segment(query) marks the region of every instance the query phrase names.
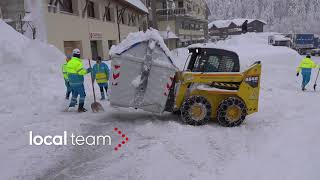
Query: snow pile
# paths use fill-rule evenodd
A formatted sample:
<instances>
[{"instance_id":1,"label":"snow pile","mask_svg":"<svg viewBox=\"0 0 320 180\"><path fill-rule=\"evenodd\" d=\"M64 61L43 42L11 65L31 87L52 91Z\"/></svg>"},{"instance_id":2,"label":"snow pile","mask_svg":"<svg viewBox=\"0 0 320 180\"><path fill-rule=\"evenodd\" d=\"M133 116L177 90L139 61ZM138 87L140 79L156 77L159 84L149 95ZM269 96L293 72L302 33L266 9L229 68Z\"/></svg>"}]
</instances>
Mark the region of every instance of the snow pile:
<instances>
[{"instance_id":1,"label":"snow pile","mask_svg":"<svg viewBox=\"0 0 320 180\"><path fill-rule=\"evenodd\" d=\"M47 9L46 4L47 6L47 2L44 3L43 0L25 0L25 7L26 11L30 12L30 13L26 15L25 20L33 22L31 24L35 25L36 29L36 39L45 42L47 42L47 30L45 17ZM32 38L32 32L30 28L26 28L26 32L25 35L30 38Z\"/></svg>"},{"instance_id":2,"label":"snow pile","mask_svg":"<svg viewBox=\"0 0 320 180\"><path fill-rule=\"evenodd\" d=\"M140 32L130 33L129 34L126 39L124 39L121 43L116 46L112 46L110 50L110 55L113 56L117 54L121 54L125 51L129 49L139 43L148 41L151 39L156 41L156 42L165 53L171 60L173 59L170 51L166 45L163 39L157 30L153 29L149 29L145 32L141 31Z\"/></svg>"},{"instance_id":3,"label":"snow pile","mask_svg":"<svg viewBox=\"0 0 320 180\"><path fill-rule=\"evenodd\" d=\"M187 59L189 55L189 52L187 48L180 48L172 50L172 54L174 57L174 61L177 67L181 70L183 70L184 67L186 63Z\"/></svg>"},{"instance_id":4,"label":"snow pile","mask_svg":"<svg viewBox=\"0 0 320 180\"><path fill-rule=\"evenodd\" d=\"M34 103L41 101L44 95L45 97L49 92L51 97L53 96L51 89L56 89L57 87L55 84L56 80L61 77L61 65L64 61L64 55L55 48L56 47L46 45L36 41L31 40L18 33L5 23L0 20L0 34L5 34L5 36L0 36L0 82L1 80L0 89L2 89L1 97L2 101L1 106L7 103L11 105L9 106L5 106L6 111L13 111L10 106L26 106L30 105L34 107ZM16 104L8 103L11 101L16 101ZM62 84L61 88L63 88Z\"/></svg>"},{"instance_id":5,"label":"snow pile","mask_svg":"<svg viewBox=\"0 0 320 180\"><path fill-rule=\"evenodd\" d=\"M188 47L217 48L229 50L235 52L239 55L240 60L241 70L244 70L256 61L262 61L262 63L265 61L269 61L271 60L276 62L274 63L281 63L286 62L282 58L284 55L287 59L289 57L295 65L298 64L298 61L301 60L301 56L295 51L287 47L277 47L268 45L268 37L275 33L246 33L248 34L231 36L231 38L227 40L223 41L218 41L217 43L199 44L195 44Z\"/></svg>"},{"instance_id":6,"label":"snow pile","mask_svg":"<svg viewBox=\"0 0 320 180\"><path fill-rule=\"evenodd\" d=\"M0 19L0 91L0 123L1 121L0 131L2 134L0 140L0 158L2 161L0 168L3 170L1 174L0 179L29 179L25 176L34 172L36 164L43 164L43 169L49 162L47 156L55 151L48 152L48 149L44 147L40 148L35 148L28 145L28 131L32 130L39 132L46 133L57 130L57 124L62 127L67 127L60 124L59 119L62 119L57 113L52 113L60 110L64 95L64 84L61 72L61 65L64 61L64 55L54 47L40 42L30 40L17 32ZM24 176L19 176L18 172L23 172ZM51 121L49 117L54 117Z\"/></svg>"}]
</instances>

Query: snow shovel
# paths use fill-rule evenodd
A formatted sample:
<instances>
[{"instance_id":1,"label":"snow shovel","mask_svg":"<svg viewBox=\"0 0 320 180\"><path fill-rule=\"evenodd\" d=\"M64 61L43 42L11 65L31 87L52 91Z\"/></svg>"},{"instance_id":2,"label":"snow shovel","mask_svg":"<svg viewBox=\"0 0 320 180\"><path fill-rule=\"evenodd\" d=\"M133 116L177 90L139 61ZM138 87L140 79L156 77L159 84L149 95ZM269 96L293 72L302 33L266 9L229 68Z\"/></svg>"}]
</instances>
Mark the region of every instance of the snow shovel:
<instances>
[{"instance_id":1,"label":"snow shovel","mask_svg":"<svg viewBox=\"0 0 320 180\"><path fill-rule=\"evenodd\" d=\"M318 78L319 76L320 68L319 68L316 79L314 86L314 91L316 91L317 83Z\"/></svg>"},{"instance_id":2,"label":"snow shovel","mask_svg":"<svg viewBox=\"0 0 320 180\"><path fill-rule=\"evenodd\" d=\"M91 75L92 88L94 97L94 101L91 105L91 108L94 113L103 112L104 110L102 106L99 102L96 101L96 97L94 85L94 82L92 74ZM91 64L91 60L89 58L89 67L92 68Z\"/></svg>"}]
</instances>

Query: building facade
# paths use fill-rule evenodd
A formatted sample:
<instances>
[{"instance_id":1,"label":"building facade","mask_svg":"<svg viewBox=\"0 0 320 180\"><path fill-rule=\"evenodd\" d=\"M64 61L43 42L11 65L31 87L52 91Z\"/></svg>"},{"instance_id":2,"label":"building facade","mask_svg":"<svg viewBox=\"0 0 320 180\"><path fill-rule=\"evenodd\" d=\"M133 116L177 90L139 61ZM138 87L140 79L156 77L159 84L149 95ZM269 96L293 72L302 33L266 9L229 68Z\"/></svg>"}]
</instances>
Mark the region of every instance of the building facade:
<instances>
[{"instance_id":1,"label":"building facade","mask_svg":"<svg viewBox=\"0 0 320 180\"><path fill-rule=\"evenodd\" d=\"M151 19L156 26L160 31L171 31L179 38L175 40L175 43L170 42L170 48L183 47L191 44L200 42L204 42L207 36L208 32L208 17L209 13L206 2L202 0L156 0L154 7L156 9L148 8L156 12L151 14L156 14L156 20ZM152 7L151 0L146 1L148 7Z\"/></svg>"},{"instance_id":2,"label":"building facade","mask_svg":"<svg viewBox=\"0 0 320 180\"><path fill-rule=\"evenodd\" d=\"M261 20L253 19L234 19L232 20L219 20L211 22L208 26L209 32L210 37L224 38L228 37L230 35L237 35L242 34L242 27L243 23L247 20L248 21L247 28L248 32L263 32L264 30L264 26L267 23Z\"/></svg>"},{"instance_id":3,"label":"building facade","mask_svg":"<svg viewBox=\"0 0 320 180\"><path fill-rule=\"evenodd\" d=\"M106 59L109 57L109 50L112 46L125 38L131 32L135 32L143 29L143 25L145 22L148 11L144 4L139 0L138 1L134 0L45 0L41 1L33 0L25 0L24 7L26 10L31 12L31 18L37 29L37 38L47 42L55 46L66 54L71 54L74 48L79 48L82 52L83 58L94 58L100 56Z\"/></svg>"}]
</instances>

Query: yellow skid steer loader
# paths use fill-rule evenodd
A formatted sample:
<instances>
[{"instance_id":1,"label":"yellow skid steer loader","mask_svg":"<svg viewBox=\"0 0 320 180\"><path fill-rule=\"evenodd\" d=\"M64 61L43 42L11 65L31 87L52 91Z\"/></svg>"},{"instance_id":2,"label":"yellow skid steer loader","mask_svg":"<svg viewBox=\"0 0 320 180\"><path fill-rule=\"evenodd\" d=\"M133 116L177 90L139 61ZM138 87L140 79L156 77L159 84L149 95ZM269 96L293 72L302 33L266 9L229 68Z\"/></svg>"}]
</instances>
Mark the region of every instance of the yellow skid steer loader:
<instances>
[{"instance_id":1,"label":"yellow skid steer loader","mask_svg":"<svg viewBox=\"0 0 320 180\"><path fill-rule=\"evenodd\" d=\"M234 52L223 49L210 48L204 47L192 47L188 49L190 53L185 70L176 73L174 82L171 88L166 105L166 111L180 113L184 122L191 125L201 125L205 124L210 120L216 120L221 126L230 127L239 126L245 120L246 116L258 112L259 95L261 74L261 62L256 62L244 72L240 72L240 65L239 56Z\"/></svg>"}]
</instances>

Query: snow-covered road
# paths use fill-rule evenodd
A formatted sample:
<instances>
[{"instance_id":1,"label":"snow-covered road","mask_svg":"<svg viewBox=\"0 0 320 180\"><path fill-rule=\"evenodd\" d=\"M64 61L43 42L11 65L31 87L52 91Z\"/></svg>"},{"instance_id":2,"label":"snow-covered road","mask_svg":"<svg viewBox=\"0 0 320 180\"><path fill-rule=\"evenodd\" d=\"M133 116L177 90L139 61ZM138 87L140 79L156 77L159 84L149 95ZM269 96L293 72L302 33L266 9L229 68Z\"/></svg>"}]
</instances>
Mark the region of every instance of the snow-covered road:
<instances>
[{"instance_id":1,"label":"snow-covered road","mask_svg":"<svg viewBox=\"0 0 320 180\"><path fill-rule=\"evenodd\" d=\"M259 113L249 116L243 126L232 128L224 128L212 122L207 125L199 127L188 126L180 122L180 117L167 113L161 116L134 110L110 107L108 101L102 102L106 110L104 113L94 114L90 112L82 114L61 112L67 104L63 98L64 90L64 85L60 75L60 65L63 61L55 61L62 56L57 55L42 61L44 56L55 51L49 48L42 49L43 45L33 44L36 48L20 55L13 54L12 46L16 44L6 40L7 46L0 48L0 97L1 102L0 107L0 148L1 170L0 179L57 179L74 179L147 180L151 179L156 180L194 179L199 180L220 179L231 180L235 179L258 180L299 180L303 179L314 180L320 179L318 171L320 167L320 143L318 139L320 123L318 116L319 109L320 91L312 91L313 80L306 93L300 90L300 78L295 77L295 69L301 57L288 48L263 46L267 52L256 52L251 58L258 58L262 60L263 68L260 108ZM104 146L29 146L29 131L43 135L58 135L66 131L85 136L90 135L110 135L114 144L120 140L113 128L120 128L129 138L129 142L117 152L112 147ZM92 95L89 84L90 80L86 78L87 100L86 106L89 110L92 100ZM257 38L253 35L242 37L251 42ZM10 34L8 29L8 37L12 38L17 35ZM262 40L258 36L257 45ZM7 61L4 57L10 57L11 61ZM253 51L251 47L247 47L248 51ZM315 60L320 64L320 57ZM11 40L17 42L20 38ZM22 61L23 57L29 61Z\"/></svg>"}]
</instances>

